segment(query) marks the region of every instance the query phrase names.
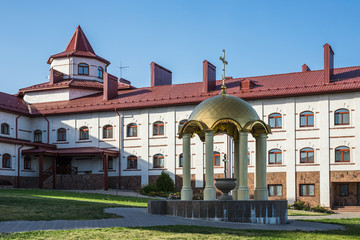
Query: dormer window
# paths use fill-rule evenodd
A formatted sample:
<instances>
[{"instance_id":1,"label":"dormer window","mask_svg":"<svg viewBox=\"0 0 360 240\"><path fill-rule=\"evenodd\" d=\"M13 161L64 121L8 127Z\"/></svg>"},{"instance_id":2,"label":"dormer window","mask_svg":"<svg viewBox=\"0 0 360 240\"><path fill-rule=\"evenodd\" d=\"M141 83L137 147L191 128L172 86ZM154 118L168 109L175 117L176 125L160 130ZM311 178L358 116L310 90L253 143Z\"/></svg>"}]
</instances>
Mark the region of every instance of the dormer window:
<instances>
[{"instance_id":1,"label":"dormer window","mask_svg":"<svg viewBox=\"0 0 360 240\"><path fill-rule=\"evenodd\" d=\"M80 63L78 66L78 74L81 75L89 75L89 65L88 65L84 63Z\"/></svg>"},{"instance_id":2,"label":"dormer window","mask_svg":"<svg viewBox=\"0 0 360 240\"><path fill-rule=\"evenodd\" d=\"M98 67L98 78L104 79L103 78L103 68L102 67Z\"/></svg>"}]
</instances>

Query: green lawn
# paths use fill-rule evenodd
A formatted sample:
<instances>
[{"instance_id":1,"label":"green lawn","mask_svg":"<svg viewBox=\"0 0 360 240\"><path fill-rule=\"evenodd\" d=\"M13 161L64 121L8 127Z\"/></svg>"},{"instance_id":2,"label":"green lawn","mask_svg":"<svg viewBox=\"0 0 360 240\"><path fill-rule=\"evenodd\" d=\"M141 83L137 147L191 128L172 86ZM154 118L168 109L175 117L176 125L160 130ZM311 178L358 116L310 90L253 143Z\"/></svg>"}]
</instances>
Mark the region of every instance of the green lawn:
<instances>
[{"instance_id":1,"label":"green lawn","mask_svg":"<svg viewBox=\"0 0 360 240\"><path fill-rule=\"evenodd\" d=\"M15 189L0 189L0 221L25 220L62 220L116 218L121 217L117 215L108 213L104 213L104 208L113 207L146 207L148 199L142 198L108 195L84 193L68 192L52 190Z\"/></svg>"},{"instance_id":2,"label":"green lawn","mask_svg":"<svg viewBox=\"0 0 360 240\"><path fill-rule=\"evenodd\" d=\"M288 209L288 216L322 216L331 215L327 213L312 212L308 211L296 210L292 209Z\"/></svg>"},{"instance_id":3,"label":"green lawn","mask_svg":"<svg viewBox=\"0 0 360 240\"><path fill-rule=\"evenodd\" d=\"M320 221L323 222L341 224L346 226L347 230L345 231L308 232L294 231L290 232L284 231L241 230L226 229L192 226L164 226L156 227L134 228L111 228L91 229L73 230L51 231L40 231L24 233L5 234L1 237L4 239L103 239L101 240L108 239L317 239L360 239L360 219L340 219L338 220L332 220Z\"/></svg>"}]
</instances>

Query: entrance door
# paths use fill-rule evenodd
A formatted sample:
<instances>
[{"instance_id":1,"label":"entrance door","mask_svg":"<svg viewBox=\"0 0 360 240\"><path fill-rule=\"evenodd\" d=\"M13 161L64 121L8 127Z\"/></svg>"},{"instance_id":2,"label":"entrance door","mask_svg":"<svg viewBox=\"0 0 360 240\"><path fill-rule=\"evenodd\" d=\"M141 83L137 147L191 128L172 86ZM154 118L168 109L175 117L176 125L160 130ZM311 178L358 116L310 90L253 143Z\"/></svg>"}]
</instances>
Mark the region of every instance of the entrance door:
<instances>
[{"instance_id":1,"label":"entrance door","mask_svg":"<svg viewBox=\"0 0 360 240\"><path fill-rule=\"evenodd\" d=\"M360 183L356 184L358 185L357 194L358 192L358 204L360 207Z\"/></svg>"},{"instance_id":2,"label":"entrance door","mask_svg":"<svg viewBox=\"0 0 360 240\"><path fill-rule=\"evenodd\" d=\"M65 156L59 156L61 157L57 157L56 162L56 170L57 174L70 174L71 172L71 157Z\"/></svg>"}]
</instances>

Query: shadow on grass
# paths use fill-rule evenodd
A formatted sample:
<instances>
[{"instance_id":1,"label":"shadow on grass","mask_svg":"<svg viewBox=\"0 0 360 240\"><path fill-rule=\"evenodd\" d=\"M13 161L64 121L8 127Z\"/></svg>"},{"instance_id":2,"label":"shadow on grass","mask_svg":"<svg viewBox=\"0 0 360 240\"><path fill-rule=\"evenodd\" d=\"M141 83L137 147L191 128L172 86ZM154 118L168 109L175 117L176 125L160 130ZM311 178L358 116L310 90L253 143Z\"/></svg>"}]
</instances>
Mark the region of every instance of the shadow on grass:
<instances>
[{"instance_id":1,"label":"shadow on grass","mask_svg":"<svg viewBox=\"0 0 360 240\"><path fill-rule=\"evenodd\" d=\"M142 199L133 197L129 197L106 195L68 192L49 190L35 190L7 189L5 190L0 190L0 213L0 221L29 220L33 221L44 220L85 220L94 219L117 218L122 217L115 214L108 213L104 213L104 208L113 207L145 207L147 199Z\"/></svg>"}]
</instances>

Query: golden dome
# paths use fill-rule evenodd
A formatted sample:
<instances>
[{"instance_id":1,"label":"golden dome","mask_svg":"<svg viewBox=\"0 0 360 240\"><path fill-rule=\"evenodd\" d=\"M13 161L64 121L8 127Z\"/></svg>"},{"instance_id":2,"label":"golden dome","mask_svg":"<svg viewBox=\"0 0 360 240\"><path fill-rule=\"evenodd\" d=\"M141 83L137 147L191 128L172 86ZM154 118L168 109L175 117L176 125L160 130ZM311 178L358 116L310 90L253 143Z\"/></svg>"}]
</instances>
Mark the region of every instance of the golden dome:
<instances>
[{"instance_id":1,"label":"golden dome","mask_svg":"<svg viewBox=\"0 0 360 240\"><path fill-rule=\"evenodd\" d=\"M237 122L243 128L245 124L251 121L260 120L256 112L252 106L245 101L237 97L225 94L222 94L208 99L202 102L194 109L189 118L189 121L194 120L204 122L210 130L213 126L218 120L225 119L231 119Z\"/></svg>"}]
</instances>

